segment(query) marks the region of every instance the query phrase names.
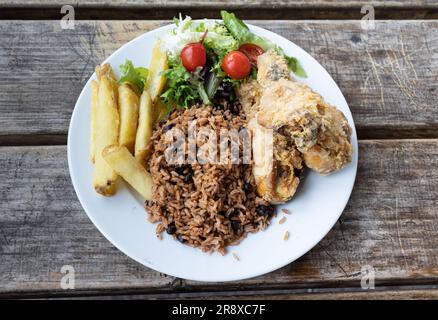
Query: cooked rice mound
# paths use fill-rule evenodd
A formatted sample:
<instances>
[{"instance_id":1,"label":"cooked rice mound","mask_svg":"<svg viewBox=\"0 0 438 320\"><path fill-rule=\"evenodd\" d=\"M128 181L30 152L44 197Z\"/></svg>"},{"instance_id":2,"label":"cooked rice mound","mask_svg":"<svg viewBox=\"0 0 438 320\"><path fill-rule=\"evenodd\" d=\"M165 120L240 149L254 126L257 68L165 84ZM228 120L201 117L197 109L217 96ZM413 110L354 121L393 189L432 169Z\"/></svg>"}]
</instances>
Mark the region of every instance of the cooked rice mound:
<instances>
[{"instance_id":1,"label":"cooked rice mound","mask_svg":"<svg viewBox=\"0 0 438 320\"><path fill-rule=\"evenodd\" d=\"M195 106L189 109L174 111L167 120L156 128L149 144L150 154L147 164L152 175L154 185L153 190L153 200L146 203L145 207L151 222L158 223L156 230L157 236L161 238L164 231L173 236L176 240L193 247L198 247L205 252L211 252L218 251L225 255L227 246L237 244L244 239L249 232L256 232L267 227L271 218L275 213L274 207L256 195L256 188L252 172L252 164L231 164L230 156L227 164L190 164L186 161L182 164L171 165L166 161L165 152L172 142L166 140L166 132L176 127L185 133L186 140L189 123L193 120L197 120L197 133L201 127L215 130L218 138L221 129L235 129L239 130L246 126L246 122L243 116L233 114L229 111L217 110L210 106ZM197 141L198 147L202 145L204 141Z\"/></svg>"}]
</instances>

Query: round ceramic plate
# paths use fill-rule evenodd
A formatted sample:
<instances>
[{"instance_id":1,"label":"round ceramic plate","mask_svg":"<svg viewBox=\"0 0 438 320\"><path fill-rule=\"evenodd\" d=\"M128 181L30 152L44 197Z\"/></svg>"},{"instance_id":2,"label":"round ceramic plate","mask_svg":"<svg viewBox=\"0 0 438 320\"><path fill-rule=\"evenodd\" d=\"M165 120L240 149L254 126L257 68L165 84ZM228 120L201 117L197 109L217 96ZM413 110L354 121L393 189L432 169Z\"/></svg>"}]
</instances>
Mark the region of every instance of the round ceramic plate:
<instances>
[{"instance_id":1,"label":"round ceramic plate","mask_svg":"<svg viewBox=\"0 0 438 320\"><path fill-rule=\"evenodd\" d=\"M354 122L346 100L335 82L323 67L305 51L290 41L270 31L250 25L250 29L255 33L269 39L283 48L287 54L297 57L308 74L308 78L303 81L320 94L329 102L337 106L346 116L353 130L352 141L354 152L352 163L340 172L324 177L310 171L294 198L288 203L278 207L279 213L266 230L250 235L237 246L228 247L229 254L223 256L218 253L207 254L178 242L165 233L163 240L157 239L155 232L156 225L147 221L147 214L143 207L143 201L124 182L119 182L117 194L111 197L100 196L92 189L93 166L89 159L89 155L91 80L96 78L93 74L79 96L72 115L68 137L68 159L71 178L79 200L91 220L104 236L115 246L131 258L148 267L163 273L185 279L204 281L226 281L244 279L264 274L293 262L312 248L327 234L343 212L351 193L356 175L358 156L358 148ZM144 34L126 44L111 55L105 62L109 62L115 70L128 58L137 66L150 66L151 50L156 39L171 29L173 25L168 25ZM284 224L279 225L278 220L282 217L280 208L287 208L291 213ZM290 235L288 242L283 239L286 230ZM233 256L233 251L240 258L238 262Z\"/></svg>"}]
</instances>

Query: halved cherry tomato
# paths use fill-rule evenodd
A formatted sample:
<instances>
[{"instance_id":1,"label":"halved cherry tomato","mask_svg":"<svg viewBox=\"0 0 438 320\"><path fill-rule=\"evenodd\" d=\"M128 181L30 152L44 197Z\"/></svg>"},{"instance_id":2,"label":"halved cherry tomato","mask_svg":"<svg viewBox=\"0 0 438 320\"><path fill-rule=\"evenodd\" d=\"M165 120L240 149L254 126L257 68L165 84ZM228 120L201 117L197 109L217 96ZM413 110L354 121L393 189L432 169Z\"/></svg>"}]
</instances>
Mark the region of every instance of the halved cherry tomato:
<instances>
[{"instance_id":1,"label":"halved cherry tomato","mask_svg":"<svg viewBox=\"0 0 438 320\"><path fill-rule=\"evenodd\" d=\"M261 47L260 47L254 44L246 43L248 44L242 44L239 48L238 50L246 55L252 64L253 63L255 66L257 63L257 57L265 52L264 51Z\"/></svg>"},{"instance_id":2,"label":"halved cherry tomato","mask_svg":"<svg viewBox=\"0 0 438 320\"><path fill-rule=\"evenodd\" d=\"M239 51L232 51L226 55L221 65L222 69L233 79L237 80L242 79L246 77L250 74L251 70L251 63L246 55Z\"/></svg>"}]
</instances>

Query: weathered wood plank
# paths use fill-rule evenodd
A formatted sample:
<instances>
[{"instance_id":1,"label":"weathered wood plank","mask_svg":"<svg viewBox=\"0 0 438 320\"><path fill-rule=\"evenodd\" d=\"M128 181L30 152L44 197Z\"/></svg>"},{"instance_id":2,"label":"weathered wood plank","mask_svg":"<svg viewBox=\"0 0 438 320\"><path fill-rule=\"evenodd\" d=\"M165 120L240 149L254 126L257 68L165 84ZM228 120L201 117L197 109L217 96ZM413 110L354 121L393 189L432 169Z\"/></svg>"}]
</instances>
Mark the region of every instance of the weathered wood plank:
<instances>
[{"instance_id":1,"label":"weathered wood plank","mask_svg":"<svg viewBox=\"0 0 438 320\"><path fill-rule=\"evenodd\" d=\"M230 0L218 1L199 0L183 1L172 0L168 1L150 0L138 0L102 1L92 0L80 1L76 0L68 2L75 7L76 19L166 19L181 12L197 18L219 18L219 11L223 9L234 11L246 19L360 19L365 14L360 12L363 6L372 4L354 0L347 1L335 0L315 0L311 1L293 0L276 0L272 1L264 0L234 1ZM377 19L405 19L438 18L438 2L429 0L395 0L393 1L372 1ZM59 0L52 1L48 0L8 0L1 3L0 19L60 19L60 8L67 3Z\"/></svg>"},{"instance_id":2,"label":"weathered wood plank","mask_svg":"<svg viewBox=\"0 0 438 320\"><path fill-rule=\"evenodd\" d=\"M0 246L0 296L12 296L25 294L29 296L57 296L91 294L95 295L132 293L143 294L156 294L173 292L270 290L339 287L360 287L361 269L366 265L374 267L377 287L385 285L432 285L438 282L438 187L435 183L438 179L438 139L424 140L407 140L361 141L359 168L355 187L349 203L341 219L323 241L298 261L270 274L253 279L229 283L201 283L176 279L162 275L136 263L117 250L96 230L83 211L75 195L68 175L65 146L35 147L0 147ZM60 290L61 268L64 264L74 266L76 273L76 290L68 291Z\"/></svg>"},{"instance_id":3,"label":"weathered wood plank","mask_svg":"<svg viewBox=\"0 0 438 320\"><path fill-rule=\"evenodd\" d=\"M245 291L213 292L187 292L177 293L155 294L117 295L75 297L75 299L112 300L125 300L134 299L138 300L149 299L162 299L207 300L246 300L250 299L255 300L413 300L434 300L438 299L438 289L434 286L420 286L416 287L389 287L366 290L359 288L355 289L349 288L314 289L288 290L267 290ZM56 299L72 299L70 297Z\"/></svg>"},{"instance_id":4,"label":"weathered wood plank","mask_svg":"<svg viewBox=\"0 0 438 320\"><path fill-rule=\"evenodd\" d=\"M438 119L436 115L438 72L438 21L392 21L376 22L376 30L366 31L362 30L359 22L349 21L302 21L255 21L254 23L278 33L300 45L324 65L341 87L353 112L360 137L438 137ZM62 30L58 22L0 21L0 136L17 134L24 135L46 134L51 135L66 134L71 113L75 102L85 82L93 71L95 65L131 39L166 22L128 22L116 21L94 22L76 22L75 30Z\"/></svg>"},{"instance_id":5,"label":"weathered wood plank","mask_svg":"<svg viewBox=\"0 0 438 320\"><path fill-rule=\"evenodd\" d=\"M218 8L232 6L232 7L251 8L266 7L279 8L294 8L305 7L318 8L323 7L327 8L331 7L336 8L363 7L364 2L359 0L349 0L345 1L337 0L314 0L310 1L296 0L247 0L243 1L227 0L191 0L187 1L173 0L79 0L69 1L69 5L84 7L110 7L119 8L124 7L143 8L169 7L190 8L195 7ZM423 8L425 7L438 8L438 3L433 0L392 0L390 1L379 0L372 1L372 5L376 8L405 7L413 8L414 7ZM65 1L61 0L3 0L0 7L58 7L65 5Z\"/></svg>"}]
</instances>

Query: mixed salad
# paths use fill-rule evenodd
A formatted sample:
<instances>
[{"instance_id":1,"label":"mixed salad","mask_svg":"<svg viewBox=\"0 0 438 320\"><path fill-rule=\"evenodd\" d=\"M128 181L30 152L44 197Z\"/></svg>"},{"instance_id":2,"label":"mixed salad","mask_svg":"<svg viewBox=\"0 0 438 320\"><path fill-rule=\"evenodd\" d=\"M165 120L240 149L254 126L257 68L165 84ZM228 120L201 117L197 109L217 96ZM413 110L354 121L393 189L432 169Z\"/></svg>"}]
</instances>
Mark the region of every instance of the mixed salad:
<instances>
[{"instance_id":1,"label":"mixed salad","mask_svg":"<svg viewBox=\"0 0 438 320\"><path fill-rule=\"evenodd\" d=\"M306 77L306 73L296 58L286 55L281 48L269 40L252 33L246 24L233 13L221 11L222 21L205 20L200 22L195 22L189 16L174 18L175 28L159 40L161 48L167 55L167 69L162 72L166 81L166 85L161 95L162 100L170 111L175 108L188 108L199 102L206 104L214 104L219 97L226 96L229 101L235 99L235 89L246 79L255 78L257 74L257 57L266 51L272 49L286 58L289 68L294 74L300 77ZM135 68L129 60L121 68L123 74L121 81L127 81L136 85L141 93L148 77L148 68Z\"/></svg>"}]
</instances>

